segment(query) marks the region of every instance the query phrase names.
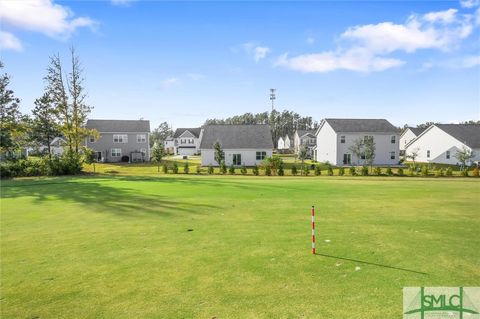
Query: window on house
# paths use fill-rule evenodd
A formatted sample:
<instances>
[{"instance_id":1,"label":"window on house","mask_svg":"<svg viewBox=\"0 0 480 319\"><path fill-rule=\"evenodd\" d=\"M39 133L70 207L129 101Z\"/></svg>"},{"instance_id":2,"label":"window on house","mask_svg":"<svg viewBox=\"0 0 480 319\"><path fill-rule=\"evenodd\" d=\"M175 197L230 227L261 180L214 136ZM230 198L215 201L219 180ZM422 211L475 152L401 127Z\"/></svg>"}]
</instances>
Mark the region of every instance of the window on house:
<instances>
[{"instance_id":1,"label":"window on house","mask_svg":"<svg viewBox=\"0 0 480 319\"><path fill-rule=\"evenodd\" d=\"M266 152L256 152L256 160L262 160L266 158Z\"/></svg>"},{"instance_id":2,"label":"window on house","mask_svg":"<svg viewBox=\"0 0 480 319\"><path fill-rule=\"evenodd\" d=\"M146 135L144 134L137 134L137 143L146 143Z\"/></svg>"},{"instance_id":3,"label":"window on house","mask_svg":"<svg viewBox=\"0 0 480 319\"><path fill-rule=\"evenodd\" d=\"M121 157L122 155L122 150L119 148L112 148L111 151L111 156L114 157Z\"/></svg>"},{"instance_id":4,"label":"window on house","mask_svg":"<svg viewBox=\"0 0 480 319\"><path fill-rule=\"evenodd\" d=\"M341 136L340 138L340 142L343 143L345 143L345 136Z\"/></svg>"},{"instance_id":5,"label":"window on house","mask_svg":"<svg viewBox=\"0 0 480 319\"><path fill-rule=\"evenodd\" d=\"M390 157L392 160L395 159L395 152L393 151L394 152L390 152Z\"/></svg>"},{"instance_id":6,"label":"window on house","mask_svg":"<svg viewBox=\"0 0 480 319\"><path fill-rule=\"evenodd\" d=\"M128 143L128 135L118 134L114 134L113 137L113 142L116 143Z\"/></svg>"},{"instance_id":7,"label":"window on house","mask_svg":"<svg viewBox=\"0 0 480 319\"><path fill-rule=\"evenodd\" d=\"M430 150L427 150L427 158L430 158Z\"/></svg>"},{"instance_id":8,"label":"window on house","mask_svg":"<svg viewBox=\"0 0 480 319\"><path fill-rule=\"evenodd\" d=\"M396 136L391 136L391 143L394 144L396 143Z\"/></svg>"},{"instance_id":9,"label":"window on house","mask_svg":"<svg viewBox=\"0 0 480 319\"><path fill-rule=\"evenodd\" d=\"M366 159L365 152L362 152L361 155L361 159L364 160Z\"/></svg>"},{"instance_id":10,"label":"window on house","mask_svg":"<svg viewBox=\"0 0 480 319\"><path fill-rule=\"evenodd\" d=\"M233 165L241 165L241 154L233 154Z\"/></svg>"},{"instance_id":11,"label":"window on house","mask_svg":"<svg viewBox=\"0 0 480 319\"><path fill-rule=\"evenodd\" d=\"M90 143L94 143L95 141L95 137L93 136L89 136L89 141Z\"/></svg>"},{"instance_id":12,"label":"window on house","mask_svg":"<svg viewBox=\"0 0 480 319\"><path fill-rule=\"evenodd\" d=\"M446 159L450 159L450 151L446 151Z\"/></svg>"},{"instance_id":13,"label":"window on house","mask_svg":"<svg viewBox=\"0 0 480 319\"><path fill-rule=\"evenodd\" d=\"M145 157L147 154L147 152L145 148L141 148L140 151L141 152L143 157Z\"/></svg>"}]
</instances>

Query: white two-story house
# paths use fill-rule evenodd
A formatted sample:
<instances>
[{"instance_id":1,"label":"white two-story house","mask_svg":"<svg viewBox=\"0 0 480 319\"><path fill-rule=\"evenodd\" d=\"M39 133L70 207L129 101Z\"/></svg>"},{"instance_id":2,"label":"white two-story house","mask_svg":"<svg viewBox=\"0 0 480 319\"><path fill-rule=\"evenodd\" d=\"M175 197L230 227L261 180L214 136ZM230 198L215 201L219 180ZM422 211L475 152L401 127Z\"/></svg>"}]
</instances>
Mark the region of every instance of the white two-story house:
<instances>
[{"instance_id":1,"label":"white two-story house","mask_svg":"<svg viewBox=\"0 0 480 319\"><path fill-rule=\"evenodd\" d=\"M194 155L200 153L200 144L202 136L202 128L177 128L173 136L174 146L174 154L179 155Z\"/></svg>"},{"instance_id":2,"label":"white two-story house","mask_svg":"<svg viewBox=\"0 0 480 319\"><path fill-rule=\"evenodd\" d=\"M448 164L455 164L460 163L456 157L457 153L466 149L470 151L474 154L473 158L467 164L480 161L480 124L433 124L425 130L415 139L407 143L405 152L407 156L417 153L416 162L422 162Z\"/></svg>"},{"instance_id":3,"label":"white two-story house","mask_svg":"<svg viewBox=\"0 0 480 319\"><path fill-rule=\"evenodd\" d=\"M323 119L320 125L316 132L316 148L314 152L314 157L316 161L323 162L328 162L337 166L362 165L366 164L365 157L361 155L357 158L350 149L358 139L364 140L372 137L376 147L373 165L394 165L399 163L399 133L398 129L385 119Z\"/></svg>"},{"instance_id":4,"label":"white two-story house","mask_svg":"<svg viewBox=\"0 0 480 319\"><path fill-rule=\"evenodd\" d=\"M400 136L400 142L399 146L400 150L400 155L404 155L406 145L419 136L425 129L426 128L421 128L407 127Z\"/></svg>"}]
</instances>

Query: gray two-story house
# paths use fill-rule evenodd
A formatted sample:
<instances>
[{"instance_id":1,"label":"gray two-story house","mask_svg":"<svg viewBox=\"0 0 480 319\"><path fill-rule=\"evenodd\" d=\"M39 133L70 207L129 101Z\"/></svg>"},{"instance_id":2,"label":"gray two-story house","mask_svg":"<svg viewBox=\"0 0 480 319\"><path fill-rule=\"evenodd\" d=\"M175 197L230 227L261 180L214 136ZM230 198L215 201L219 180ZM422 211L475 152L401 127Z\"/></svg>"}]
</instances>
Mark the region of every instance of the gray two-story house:
<instances>
[{"instance_id":1,"label":"gray two-story house","mask_svg":"<svg viewBox=\"0 0 480 319\"><path fill-rule=\"evenodd\" d=\"M150 122L147 120L109 120L89 119L86 124L86 129L94 129L99 132L99 137L89 136L86 138L85 145L89 148L95 151L97 161L102 162L119 162L123 160L130 162L140 162L149 161L150 157L149 137L150 129Z\"/></svg>"}]
</instances>

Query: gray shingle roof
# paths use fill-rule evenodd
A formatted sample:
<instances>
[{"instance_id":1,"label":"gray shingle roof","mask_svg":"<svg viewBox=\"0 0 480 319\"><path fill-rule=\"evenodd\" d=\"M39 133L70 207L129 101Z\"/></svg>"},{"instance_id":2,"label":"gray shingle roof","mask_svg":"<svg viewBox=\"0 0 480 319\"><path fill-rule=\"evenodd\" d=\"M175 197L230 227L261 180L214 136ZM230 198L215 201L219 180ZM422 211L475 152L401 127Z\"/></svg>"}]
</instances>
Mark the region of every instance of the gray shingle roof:
<instances>
[{"instance_id":1,"label":"gray shingle roof","mask_svg":"<svg viewBox=\"0 0 480 319\"><path fill-rule=\"evenodd\" d=\"M439 128L455 138L461 142L472 148L480 148L480 124L434 124Z\"/></svg>"},{"instance_id":2,"label":"gray shingle roof","mask_svg":"<svg viewBox=\"0 0 480 319\"><path fill-rule=\"evenodd\" d=\"M419 136L422 132L426 130L426 128L420 128L408 127L408 129L409 129L417 136Z\"/></svg>"},{"instance_id":3,"label":"gray shingle roof","mask_svg":"<svg viewBox=\"0 0 480 319\"><path fill-rule=\"evenodd\" d=\"M88 119L86 125L87 129L95 129L99 132L110 132L114 133L139 132L145 133L146 132L150 132L150 122L147 120L108 120L92 119Z\"/></svg>"},{"instance_id":4,"label":"gray shingle roof","mask_svg":"<svg viewBox=\"0 0 480 319\"><path fill-rule=\"evenodd\" d=\"M200 147L202 149L212 149L214 144L218 139L223 149L273 149L273 143L269 125L265 124L260 125L209 125L205 126Z\"/></svg>"},{"instance_id":5,"label":"gray shingle roof","mask_svg":"<svg viewBox=\"0 0 480 319\"><path fill-rule=\"evenodd\" d=\"M174 134L173 138L177 138L181 136L184 132L188 130L190 132L196 137L198 138L200 135L201 128L177 128Z\"/></svg>"},{"instance_id":6,"label":"gray shingle roof","mask_svg":"<svg viewBox=\"0 0 480 319\"><path fill-rule=\"evenodd\" d=\"M324 119L332 127L335 132L360 132L383 133L397 133L400 131L398 129L385 119Z\"/></svg>"}]
</instances>

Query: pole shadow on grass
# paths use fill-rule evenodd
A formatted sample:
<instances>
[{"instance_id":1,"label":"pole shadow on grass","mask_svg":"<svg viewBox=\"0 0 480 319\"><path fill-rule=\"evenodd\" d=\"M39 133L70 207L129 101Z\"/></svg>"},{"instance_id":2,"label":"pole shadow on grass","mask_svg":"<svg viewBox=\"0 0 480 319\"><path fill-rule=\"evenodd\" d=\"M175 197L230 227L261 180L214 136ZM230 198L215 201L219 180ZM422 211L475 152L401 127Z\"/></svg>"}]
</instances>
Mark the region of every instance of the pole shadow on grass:
<instances>
[{"instance_id":1,"label":"pole shadow on grass","mask_svg":"<svg viewBox=\"0 0 480 319\"><path fill-rule=\"evenodd\" d=\"M315 255L319 256L324 257L343 260L370 265L391 269L397 270L414 273L424 275L428 275L428 273L418 271L404 268L386 265L371 262L354 259L343 257L324 254L316 252Z\"/></svg>"}]
</instances>

